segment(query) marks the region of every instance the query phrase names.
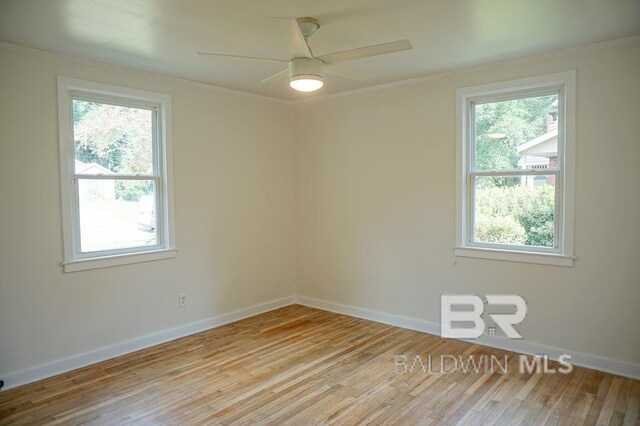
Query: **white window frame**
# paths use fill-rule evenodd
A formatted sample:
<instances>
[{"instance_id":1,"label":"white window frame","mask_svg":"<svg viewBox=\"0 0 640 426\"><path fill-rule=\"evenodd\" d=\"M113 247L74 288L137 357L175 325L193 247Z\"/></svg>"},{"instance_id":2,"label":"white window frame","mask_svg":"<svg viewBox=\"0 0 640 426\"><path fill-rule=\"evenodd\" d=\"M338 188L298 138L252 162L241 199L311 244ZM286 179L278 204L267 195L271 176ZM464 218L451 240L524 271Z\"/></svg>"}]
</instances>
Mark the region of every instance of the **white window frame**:
<instances>
[{"instance_id":1,"label":"white window frame","mask_svg":"<svg viewBox=\"0 0 640 426\"><path fill-rule=\"evenodd\" d=\"M575 175L575 70L558 73L456 89L456 100L457 145L456 152L456 224L454 252L456 256L563 266L573 266L574 258L573 251ZM472 107L474 102L507 99L548 94L552 91L558 91L559 97L558 171L552 172L546 170L517 172L514 174L554 174L556 178L556 247L548 248L473 242L473 205L471 183L473 175L492 175L493 171L478 173L472 170L474 132ZM501 176L509 173L497 171L496 174Z\"/></svg>"},{"instance_id":2,"label":"white window frame","mask_svg":"<svg viewBox=\"0 0 640 426\"><path fill-rule=\"evenodd\" d=\"M170 95L57 76L58 92L59 144L64 259L62 263L64 272L71 272L171 258L176 256L176 251L173 217L172 156L171 135L171 99ZM156 232L158 244L150 247L138 247L90 252L81 252L79 215L78 180L82 175L75 175L75 149L73 137L73 99L81 99L147 109L154 111L154 173L148 176L134 175L126 178L151 180L155 181L156 201ZM110 179L119 175L109 175ZM91 179L100 178L92 175Z\"/></svg>"}]
</instances>

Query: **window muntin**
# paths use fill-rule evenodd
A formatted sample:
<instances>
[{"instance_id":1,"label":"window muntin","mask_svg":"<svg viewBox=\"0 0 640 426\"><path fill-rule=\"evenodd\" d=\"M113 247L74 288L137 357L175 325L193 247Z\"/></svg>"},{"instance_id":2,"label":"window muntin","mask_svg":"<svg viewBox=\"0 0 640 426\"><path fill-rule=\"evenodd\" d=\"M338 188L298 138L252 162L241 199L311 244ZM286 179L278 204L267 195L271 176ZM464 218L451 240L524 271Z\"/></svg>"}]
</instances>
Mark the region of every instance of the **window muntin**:
<instances>
[{"instance_id":1,"label":"window muntin","mask_svg":"<svg viewBox=\"0 0 640 426\"><path fill-rule=\"evenodd\" d=\"M560 73L457 89L458 153L458 161L456 231L456 252L457 256L568 266L573 265L574 158L575 94L575 70Z\"/></svg>"},{"instance_id":2,"label":"window muntin","mask_svg":"<svg viewBox=\"0 0 640 426\"><path fill-rule=\"evenodd\" d=\"M62 212L64 236L64 271L68 272L170 258L176 254L172 215L171 154L170 134L171 130L171 98L167 95L62 77L58 77L58 100L59 112Z\"/></svg>"}]
</instances>

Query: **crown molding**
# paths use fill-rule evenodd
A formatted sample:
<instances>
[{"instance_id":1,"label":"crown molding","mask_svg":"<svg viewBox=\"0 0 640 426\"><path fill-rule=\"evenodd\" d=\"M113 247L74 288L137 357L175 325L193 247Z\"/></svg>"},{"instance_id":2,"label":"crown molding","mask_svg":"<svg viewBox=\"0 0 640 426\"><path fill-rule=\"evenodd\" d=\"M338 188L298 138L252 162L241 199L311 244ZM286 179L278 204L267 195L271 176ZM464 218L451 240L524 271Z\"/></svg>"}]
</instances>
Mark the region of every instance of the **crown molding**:
<instances>
[{"instance_id":1,"label":"crown molding","mask_svg":"<svg viewBox=\"0 0 640 426\"><path fill-rule=\"evenodd\" d=\"M474 66L427 74L409 79L394 81L366 87L299 99L290 102L293 104L299 104L371 92L408 85L416 84L427 81L448 77L467 74L514 65L526 63L533 61L574 54L640 41L640 34L632 36L595 43L559 50L521 57L497 62L493 62Z\"/></svg>"},{"instance_id":2,"label":"crown molding","mask_svg":"<svg viewBox=\"0 0 640 426\"><path fill-rule=\"evenodd\" d=\"M291 100L262 95L223 87L170 75L102 62L11 43L0 41L0 48L28 53L106 69L133 72L149 76L160 77L214 91L254 99L288 105L293 105L365 93L424 82L436 79L482 71L544 59L590 51L640 41L640 33L636 35L554 51L537 54L501 61L427 74L416 77L355 89Z\"/></svg>"},{"instance_id":3,"label":"crown molding","mask_svg":"<svg viewBox=\"0 0 640 426\"><path fill-rule=\"evenodd\" d=\"M187 84L221 93L230 94L253 99L289 105L293 103L294 101L247 92L223 87L194 80L187 79L167 74L160 73L98 61L36 48L0 41L0 49L16 51L60 60L65 60L74 63L110 70L132 72L144 75L169 79L180 83Z\"/></svg>"}]
</instances>

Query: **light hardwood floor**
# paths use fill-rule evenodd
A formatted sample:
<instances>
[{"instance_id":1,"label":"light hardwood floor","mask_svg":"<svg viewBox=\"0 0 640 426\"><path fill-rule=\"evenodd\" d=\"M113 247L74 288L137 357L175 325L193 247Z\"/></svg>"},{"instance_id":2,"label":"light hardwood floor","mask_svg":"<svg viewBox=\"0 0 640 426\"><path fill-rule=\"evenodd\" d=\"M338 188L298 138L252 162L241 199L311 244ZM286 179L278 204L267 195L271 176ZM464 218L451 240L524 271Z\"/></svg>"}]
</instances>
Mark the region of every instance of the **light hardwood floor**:
<instances>
[{"instance_id":1,"label":"light hardwood floor","mask_svg":"<svg viewBox=\"0 0 640 426\"><path fill-rule=\"evenodd\" d=\"M576 368L569 374L531 374L518 372L518 355L512 353L407 330L297 305L293 305L232 324L204 332L11 390L0 392L0 424L321 424L639 424L640 382L583 368ZM429 353L434 361L441 355L470 356L495 355L499 361L508 358L508 374L496 368L494 373L426 374L418 363L413 372L403 372L401 354L414 361L417 355L426 363Z\"/></svg>"}]
</instances>

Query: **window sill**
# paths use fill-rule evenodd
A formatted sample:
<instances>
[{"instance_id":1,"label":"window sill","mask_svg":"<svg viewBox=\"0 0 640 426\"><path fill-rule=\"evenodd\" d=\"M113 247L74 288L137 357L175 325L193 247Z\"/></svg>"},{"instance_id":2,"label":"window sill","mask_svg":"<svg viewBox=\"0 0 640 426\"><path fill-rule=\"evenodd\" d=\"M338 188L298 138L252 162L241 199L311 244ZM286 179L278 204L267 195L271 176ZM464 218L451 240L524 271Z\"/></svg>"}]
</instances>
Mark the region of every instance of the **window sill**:
<instances>
[{"instance_id":1,"label":"window sill","mask_svg":"<svg viewBox=\"0 0 640 426\"><path fill-rule=\"evenodd\" d=\"M559 254L531 252L520 252L509 250L505 250L474 247L454 247L455 256L462 257L467 257L516 262L539 264L568 267L572 267L574 263L575 257Z\"/></svg>"},{"instance_id":2,"label":"window sill","mask_svg":"<svg viewBox=\"0 0 640 426\"><path fill-rule=\"evenodd\" d=\"M146 262L172 258L176 257L177 249L162 249L153 251L123 254L93 258L72 260L68 262L63 262L63 268L65 273L94 269L104 268L123 265Z\"/></svg>"}]
</instances>

